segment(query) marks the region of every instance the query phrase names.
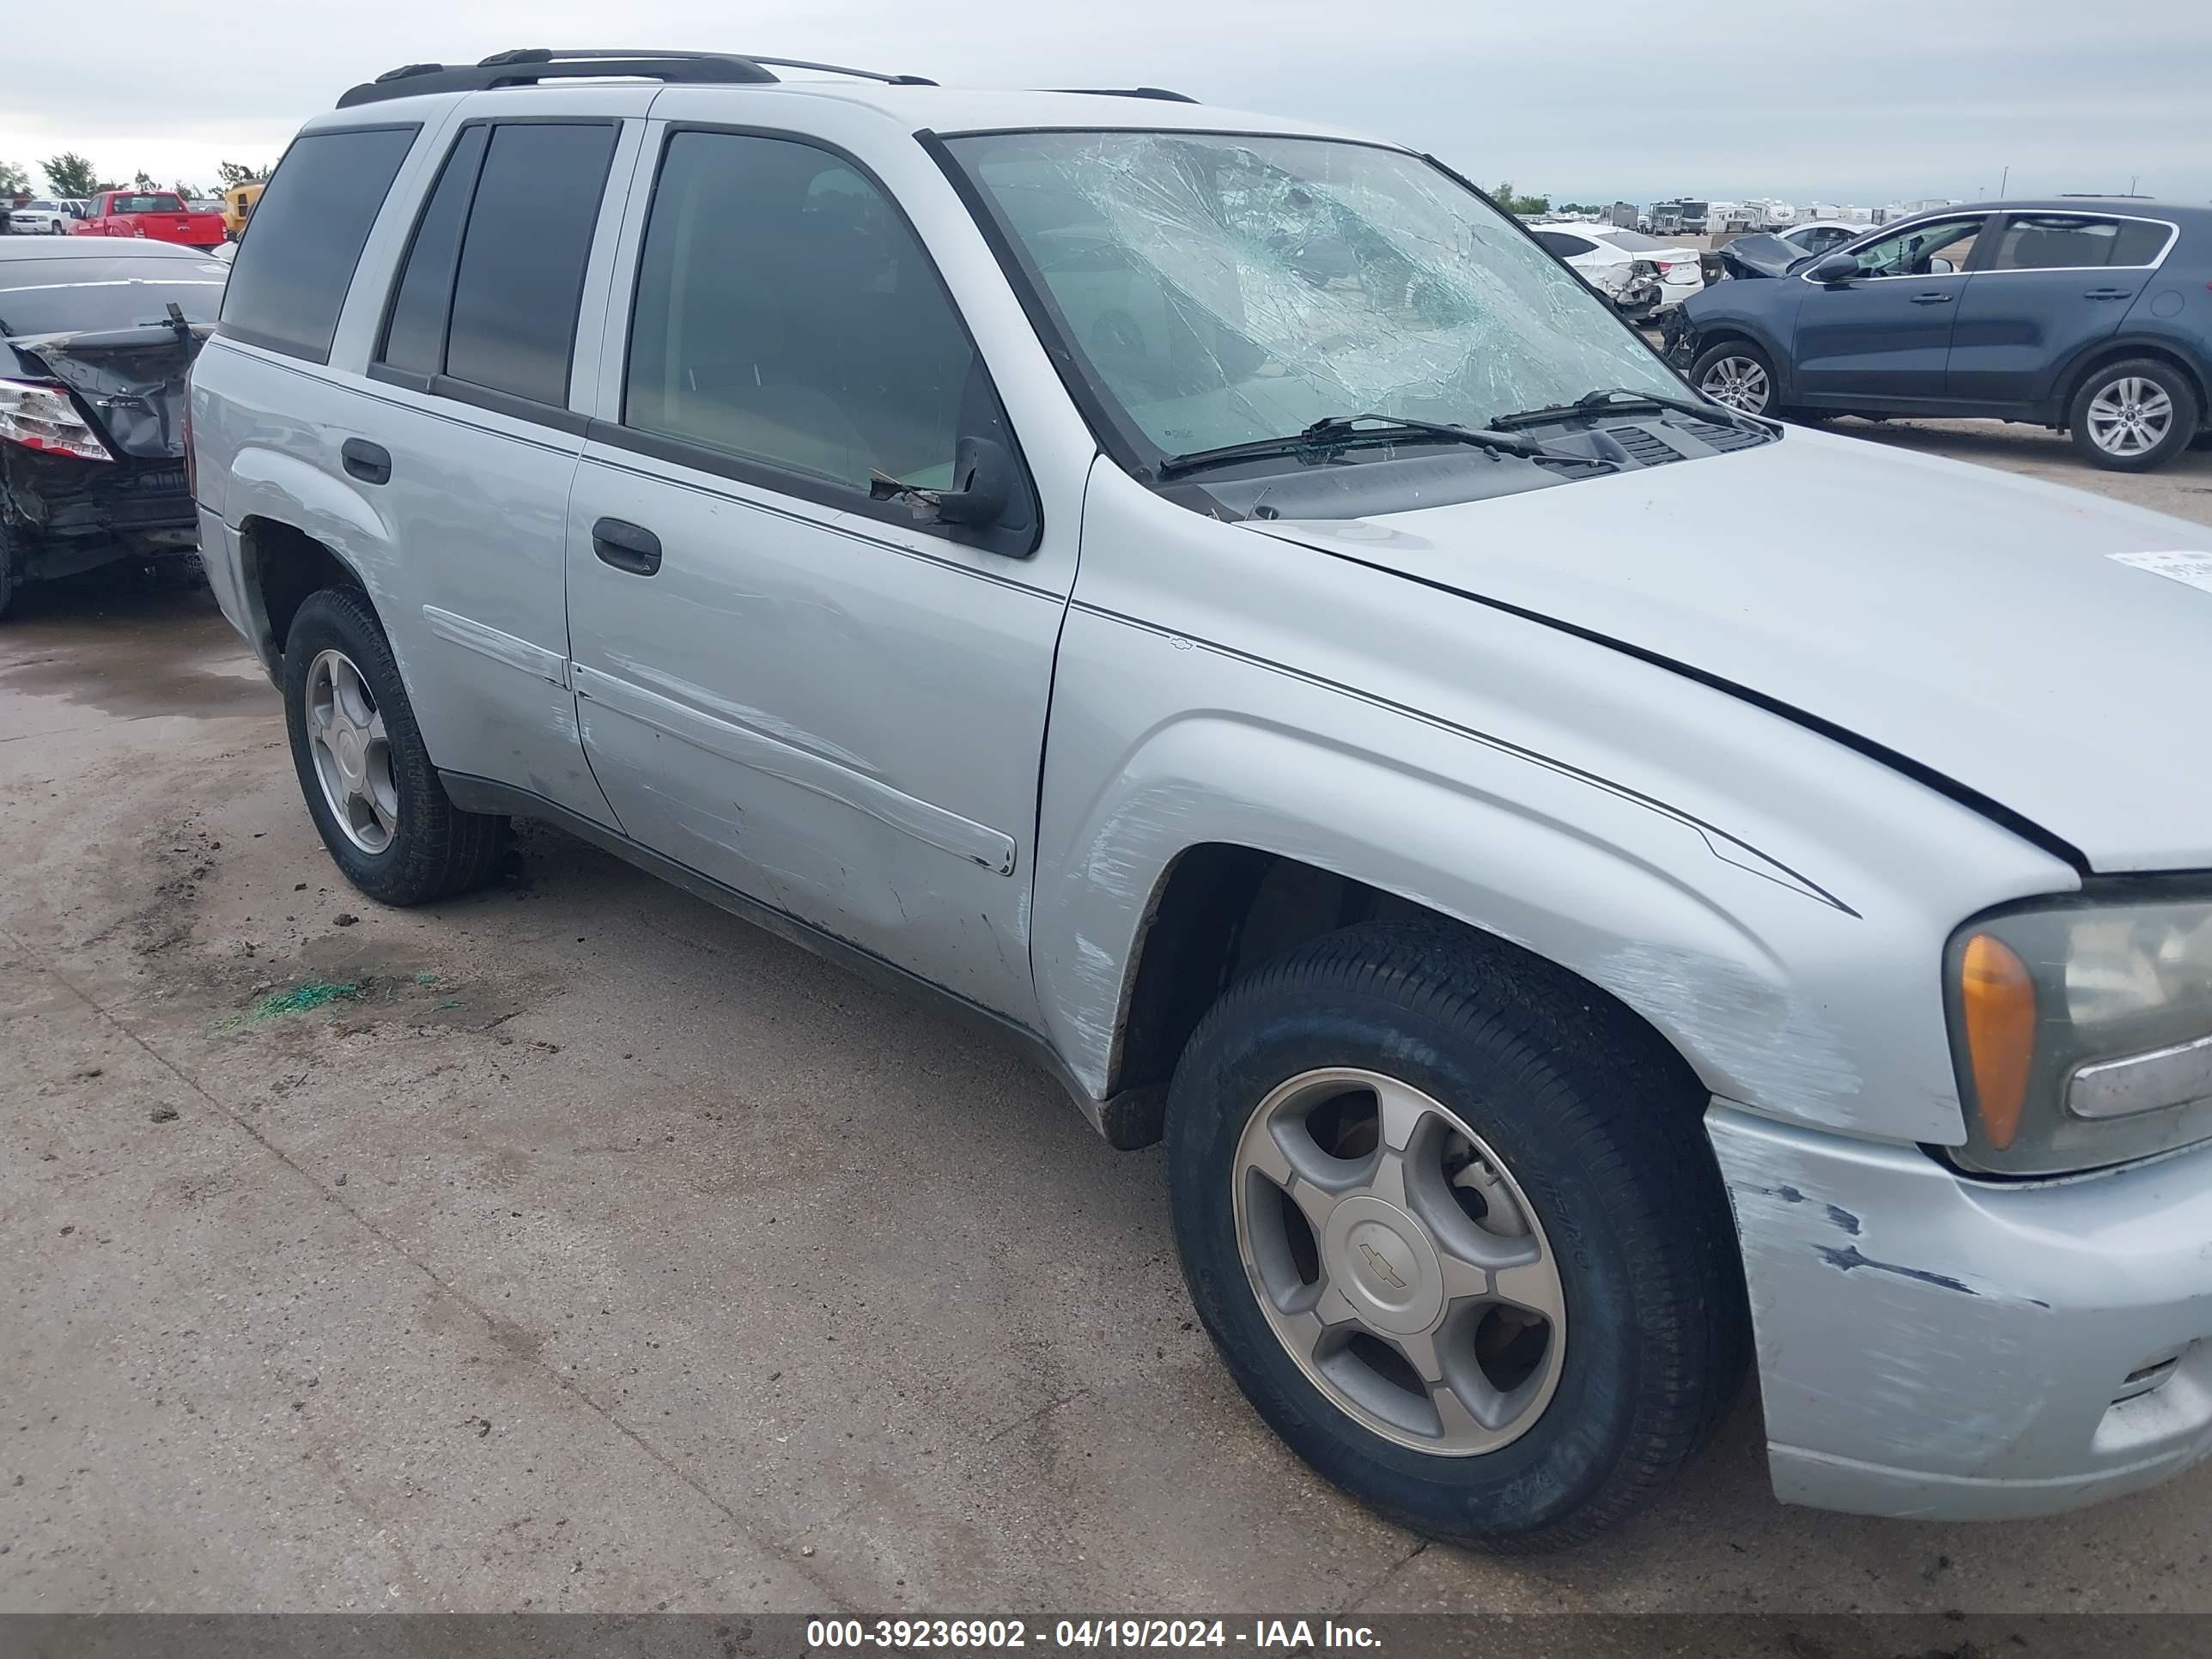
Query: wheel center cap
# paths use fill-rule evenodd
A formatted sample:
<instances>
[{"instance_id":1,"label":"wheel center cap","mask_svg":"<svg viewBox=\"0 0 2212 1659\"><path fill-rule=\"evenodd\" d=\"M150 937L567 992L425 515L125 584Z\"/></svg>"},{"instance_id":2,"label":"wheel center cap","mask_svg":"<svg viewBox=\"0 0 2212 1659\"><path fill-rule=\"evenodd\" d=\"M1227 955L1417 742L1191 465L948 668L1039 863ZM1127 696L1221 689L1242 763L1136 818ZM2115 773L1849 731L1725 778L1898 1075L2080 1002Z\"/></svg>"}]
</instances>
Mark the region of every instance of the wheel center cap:
<instances>
[{"instance_id":1,"label":"wheel center cap","mask_svg":"<svg viewBox=\"0 0 2212 1659\"><path fill-rule=\"evenodd\" d=\"M351 726L340 726L334 735L334 750L342 771L349 777L358 774L362 766L362 742Z\"/></svg>"},{"instance_id":2,"label":"wheel center cap","mask_svg":"<svg viewBox=\"0 0 2212 1659\"><path fill-rule=\"evenodd\" d=\"M1443 1310L1442 1273L1437 1253L1419 1223L1401 1208L1371 1195L1361 1195L1340 1203L1329 1219L1324 1247L1334 1279L1365 1322L1381 1331L1408 1336L1430 1328Z\"/></svg>"}]
</instances>

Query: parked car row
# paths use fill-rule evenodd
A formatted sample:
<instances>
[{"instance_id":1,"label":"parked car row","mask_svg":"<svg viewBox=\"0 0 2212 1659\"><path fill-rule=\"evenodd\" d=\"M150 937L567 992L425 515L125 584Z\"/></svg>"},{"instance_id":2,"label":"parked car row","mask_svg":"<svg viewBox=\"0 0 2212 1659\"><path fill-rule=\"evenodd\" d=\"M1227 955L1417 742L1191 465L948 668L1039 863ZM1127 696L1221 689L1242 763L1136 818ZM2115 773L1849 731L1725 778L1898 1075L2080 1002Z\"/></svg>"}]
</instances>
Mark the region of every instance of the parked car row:
<instances>
[{"instance_id":1,"label":"parked car row","mask_svg":"<svg viewBox=\"0 0 2212 1659\"><path fill-rule=\"evenodd\" d=\"M1799 252L1788 238L1764 237L1723 249L1731 277L1692 298L1668 325L1667 355L1703 393L1750 413L1999 418L2066 430L2085 459L2107 470L2142 471L2166 464L2203 437L2212 378L2212 210L2072 198L1956 208L1865 233L1822 252Z\"/></svg>"},{"instance_id":2,"label":"parked car row","mask_svg":"<svg viewBox=\"0 0 2212 1659\"><path fill-rule=\"evenodd\" d=\"M112 191L88 198L40 198L10 208L0 204L0 229L12 234L78 234L138 236L209 248L226 240L234 241L243 232L264 183L255 179L227 188L221 198L204 201L167 191Z\"/></svg>"}]
</instances>

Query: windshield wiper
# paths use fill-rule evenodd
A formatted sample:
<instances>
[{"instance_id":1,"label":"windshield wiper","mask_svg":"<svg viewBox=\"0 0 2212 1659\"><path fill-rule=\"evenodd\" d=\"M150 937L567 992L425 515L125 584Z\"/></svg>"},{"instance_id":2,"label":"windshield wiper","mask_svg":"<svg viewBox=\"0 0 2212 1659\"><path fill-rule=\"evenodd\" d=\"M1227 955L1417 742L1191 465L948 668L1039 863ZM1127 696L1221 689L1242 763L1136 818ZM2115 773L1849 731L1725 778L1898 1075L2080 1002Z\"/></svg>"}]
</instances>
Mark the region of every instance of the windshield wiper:
<instances>
[{"instance_id":1,"label":"windshield wiper","mask_svg":"<svg viewBox=\"0 0 2212 1659\"><path fill-rule=\"evenodd\" d=\"M1538 441L1504 432L1365 413L1351 416L1326 417L1294 434L1194 451L1164 458L1155 469L1162 480L1204 468L1248 459L1273 458L1358 444L1402 442L1415 437L1472 445L1493 453L1614 470L1613 462L1550 447Z\"/></svg>"},{"instance_id":2,"label":"windshield wiper","mask_svg":"<svg viewBox=\"0 0 2212 1659\"><path fill-rule=\"evenodd\" d=\"M1568 404L1545 406L1498 416L1490 423L1492 430L1505 432L1607 410L1620 412L1666 410L1704 421L1723 422L1765 434L1771 428L1739 410L1717 404L1707 404L1627 388L1603 388L1586 394Z\"/></svg>"}]
</instances>

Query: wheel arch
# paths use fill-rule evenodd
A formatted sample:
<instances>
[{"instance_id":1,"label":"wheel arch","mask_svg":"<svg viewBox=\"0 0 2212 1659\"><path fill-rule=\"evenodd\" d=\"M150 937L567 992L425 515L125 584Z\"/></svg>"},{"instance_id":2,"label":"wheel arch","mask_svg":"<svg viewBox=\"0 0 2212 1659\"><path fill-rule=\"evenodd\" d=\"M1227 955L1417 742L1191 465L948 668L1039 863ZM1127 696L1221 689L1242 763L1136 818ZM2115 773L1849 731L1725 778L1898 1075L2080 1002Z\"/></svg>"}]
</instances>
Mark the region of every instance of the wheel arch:
<instances>
[{"instance_id":1,"label":"wheel arch","mask_svg":"<svg viewBox=\"0 0 2212 1659\"><path fill-rule=\"evenodd\" d=\"M272 676L281 677L285 641L300 606L313 592L334 586L358 590L374 607L374 600L360 571L330 544L283 519L256 514L245 518L237 532L240 571L258 653Z\"/></svg>"},{"instance_id":2,"label":"wheel arch","mask_svg":"<svg viewBox=\"0 0 2212 1659\"><path fill-rule=\"evenodd\" d=\"M1183 848L1161 873L1146 909L1122 986L1109 1071L1110 1097L1135 1103L1162 1100L1184 1048L1213 1002L1243 975L1328 933L1370 921L1424 922L1471 945L1503 972L1559 996L1578 999L1589 1018L1636 1051L1642 1061L1684 1086L1699 1085L1697 1068L1677 1042L1614 992L1527 947L1436 905L1282 853L1233 842L1207 842ZM1116 1144L1145 1145L1158 1135L1156 1116L1143 1139L1116 1136Z\"/></svg>"},{"instance_id":3,"label":"wheel arch","mask_svg":"<svg viewBox=\"0 0 2212 1659\"><path fill-rule=\"evenodd\" d=\"M1713 1092L1763 1103L1811 1121L1840 1122L1864 1114L1834 1018L1794 981L1787 958L1820 950L1857 914L1760 854L1653 803L1557 770L1500 759L1503 775L1466 757L1449 774L1315 744L1295 732L1211 716L1187 718L1139 748L1064 851L1041 853L1032 947L1043 1030L1070 1073L1103 1107L1102 1126L1117 1144L1143 1144L1152 1092L1160 1091L1198 1018L1230 980L1279 951L1358 920L1423 917L1462 932L1501 959L1571 978L1595 1001L1628 1010ZM1917 1109L1909 1127L1939 1139L1948 1123Z\"/></svg>"},{"instance_id":4,"label":"wheel arch","mask_svg":"<svg viewBox=\"0 0 2212 1659\"><path fill-rule=\"evenodd\" d=\"M2069 424L2073 405L2088 380L2101 369L2130 358L2161 361L2186 377L2197 400L2200 423L2212 420L2212 398L2208 398L2208 387L2212 386L2202 364L2193 362L2186 350L2173 342L2137 336L2100 341L2082 350L2057 379L2058 391L2053 400L2055 421L2063 427Z\"/></svg>"},{"instance_id":5,"label":"wheel arch","mask_svg":"<svg viewBox=\"0 0 2212 1659\"><path fill-rule=\"evenodd\" d=\"M389 565L390 538L385 523L359 494L301 458L265 446L250 445L238 450L226 471L224 514L238 540L240 582L257 652L272 675L281 673L283 645L292 617L308 593L325 586L349 586L363 592L380 611L377 574Z\"/></svg>"}]
</instances>

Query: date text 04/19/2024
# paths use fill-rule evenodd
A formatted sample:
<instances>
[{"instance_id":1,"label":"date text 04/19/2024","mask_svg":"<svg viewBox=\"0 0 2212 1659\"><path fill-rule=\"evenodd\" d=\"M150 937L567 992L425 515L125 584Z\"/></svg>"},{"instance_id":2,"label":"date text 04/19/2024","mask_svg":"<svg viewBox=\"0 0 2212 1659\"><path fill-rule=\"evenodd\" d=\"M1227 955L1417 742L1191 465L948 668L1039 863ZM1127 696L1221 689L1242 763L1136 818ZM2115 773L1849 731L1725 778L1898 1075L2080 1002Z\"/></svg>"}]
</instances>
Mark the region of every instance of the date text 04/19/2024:
<instances>
[{"instance_id":1,"label":"date text 04/19/2024","mask_svg":"<svg viewBox=\"0 0 2212 1659\"><path fill-rule=\"evenodd\" d=\"M1034 1647L1079 1650L1243 1647L1256 1651L1294 1652L1325 1650L1379 1650L1382 1641L1370 1626L1326 1620L1255 1619L1233 1624L1222 1619L1097 1618L1032 1621L1024 1619L814 1620L805 1626L809 1650L848 1649L945 1649L998 1650Z\"/></svg>"}]
</instances>

